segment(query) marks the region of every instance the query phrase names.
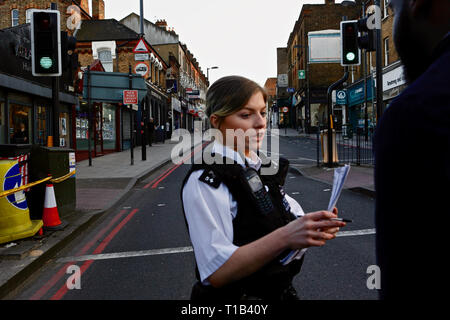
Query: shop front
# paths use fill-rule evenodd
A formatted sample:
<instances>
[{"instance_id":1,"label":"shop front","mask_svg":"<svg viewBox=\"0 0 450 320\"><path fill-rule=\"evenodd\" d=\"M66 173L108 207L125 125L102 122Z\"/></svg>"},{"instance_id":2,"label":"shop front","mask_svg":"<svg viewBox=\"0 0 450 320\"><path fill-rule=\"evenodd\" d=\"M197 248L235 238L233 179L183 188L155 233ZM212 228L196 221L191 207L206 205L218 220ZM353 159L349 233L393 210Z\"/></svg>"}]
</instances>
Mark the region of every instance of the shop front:
<instances>
[{"instance_id":1,"label":"shop front","mask_svg":"<svg viewBox=\"0 0 450 320\"><path fill-rule=\"evenodd\" d=\"M366 91L364 91L364 79L354 83L346 88L347 98L347 105L348 109L346 111L347 116L345 123L348 123L354 133L358 128L365 128L365 119L367 118L369 131L376 125L376 112L373 101L374 97L374 81L372 77L368 77L366 83Z\"/></svg>"},{"instance_id":2,"label":"shop front","mask_svg":"<svg viewBox=\"0 0 450 320\"><path fill-rule=\"evenodd\" d=\"M72 148L74 141L71 135L72 125L71 109L78 104L78 100L73 91L70 74L66 72L58 79L60 88L58 114L53 113L52 86L51 77L34 77L31 72L31 47L29 37L29 25L20 25L20 26L3 30L0 34L0 82L0 144L36 144L44 146L50 145L66 148ZM54 136L54 122L59 123L59 141L54 141L48 138ZM54 117L58 118L59 122L54 121Z\"/></svg>"},{"instance_id":3,"label":"shop front","mask_svg":"<svg viewBox=\"0 0 450 320\"><path fill-rule=\"evenodd\" d=\"M155 86L150 82L146 81L147 87L147 97L149 112L149 117L153 118L155 126L155 142L163 142L165 139L165 132L167 123L171 122L170 116L171 106L169 108L168 101L168 96L162 92L159 88ZM137 123L141 123L139 118Z\"/></svg>"},{"instance_id":4,"label":"shop front","mask_svg":"<svg viewBox=\"0 0 450 320\"><path fill-rule=\"evenodd\" d=\"M91 139L92 156L96 157L113 152L121 151L120 136L120 108L118 104L108 103L94 103L92 107L93 124L93 135ZM75 111L75 133L77 160L79 161L88 158L89 138L89 111L86 103L82 103L79 108Z\"/></svg>"},{"instance_id":5,"label":"shop front","mask_svg":"<svg viewBox=\"0 0 450 320\"><path fill-rule=\"evenodd\" d=\"M383 100L386 107L391 103L393 99L399 95L407 86L406 79L404 73L404 68L400 61L399 61L387 67L383 71Z\"/></svg>"}]
</instances>

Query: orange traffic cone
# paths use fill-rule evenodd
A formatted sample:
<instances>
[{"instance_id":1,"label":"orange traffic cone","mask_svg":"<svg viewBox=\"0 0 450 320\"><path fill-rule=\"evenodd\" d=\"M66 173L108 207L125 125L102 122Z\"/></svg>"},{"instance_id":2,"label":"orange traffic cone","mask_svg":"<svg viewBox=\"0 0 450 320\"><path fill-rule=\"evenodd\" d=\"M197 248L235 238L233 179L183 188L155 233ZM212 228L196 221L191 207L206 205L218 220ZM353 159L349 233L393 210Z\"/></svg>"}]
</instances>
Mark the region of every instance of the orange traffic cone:
<instances>
[{"instance_id":1,"label":"orange traffic cone","mask_svg":"<svg viewBox=\"0 0 450 320\"><path fill-rule=\"evenodd\" d=\"M43 214L42 221L43 219L43 228L46 230L59 230L64 228L68 224L61 222L59 217L54 190L53 184L47 184L46 187Z\"/></svg>"}]
</instances>

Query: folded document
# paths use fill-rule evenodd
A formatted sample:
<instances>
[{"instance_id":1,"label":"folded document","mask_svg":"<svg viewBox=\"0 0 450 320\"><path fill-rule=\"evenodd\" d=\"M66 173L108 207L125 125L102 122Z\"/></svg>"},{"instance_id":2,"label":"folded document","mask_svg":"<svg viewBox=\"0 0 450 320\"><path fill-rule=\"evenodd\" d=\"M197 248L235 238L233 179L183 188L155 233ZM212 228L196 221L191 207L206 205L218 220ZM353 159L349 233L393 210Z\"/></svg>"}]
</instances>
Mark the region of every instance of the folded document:
<instances>
[{"instance_id":1,"label":"folded document","mask_svg":"<svg viewBox=\"0 0 450 320\"><path fill-rule=\"evenodd\" d=\"M334 208L338 200L347 177L350 169L350 165L345 165L345 166L337 168L334 171L333 186L327 210L331 212ZM280 262L284 265L289 264L292 260L296 259L300 259L306 250L307 249L296 249L298 250L293 250L284 258Z\"/></svg>"}]
</instances>

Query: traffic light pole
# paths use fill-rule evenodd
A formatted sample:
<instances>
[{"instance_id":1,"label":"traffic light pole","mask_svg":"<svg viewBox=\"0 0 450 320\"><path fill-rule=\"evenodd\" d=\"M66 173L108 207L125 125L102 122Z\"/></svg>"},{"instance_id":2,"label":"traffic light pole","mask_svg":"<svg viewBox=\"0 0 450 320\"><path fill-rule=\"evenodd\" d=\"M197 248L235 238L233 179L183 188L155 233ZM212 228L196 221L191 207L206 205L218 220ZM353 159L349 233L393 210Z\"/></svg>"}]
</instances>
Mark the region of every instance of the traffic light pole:
<instances>
[{"instance_id":1,"label":"traffic light pole","mask_svg":"<svg viewBox=\"0 0 450 320\"><path fill-rule=\"evenodd\" d=\"M129 105L130 111L130 143L131 161L131 165L134 165L134 156L133 133L133 108L131 104ZM129 65L129 88L131 91L132 87L132 72L131 65Z\"/></svg>"},{"instance_id":2,"label":"traffic light pole","mask_svg":"<svg viewBox=\"0 0 450 320\"><path fill-rule=\"evenodd\" d=\"M327 92L328 114L328 132L327 141L328 156L327 167L333 167L336 165L333 161L333 136L332 131L333 127L332 122L332 92L345 82L349 76L349 67L345 65L344 69L344 73L343 77L329 87Z\"/></svg>"},{"instance_id":3,"label":"traffic light pole","mask_svg":"<svg viewBox=\"0 0 450 320\"><path fill-rule=\"evenodd\" d=\"M383 101L383 94L382 71L382 55L381 48L382 50L381 41L381 23L377 22L376 37L376 93L377 97L376 101L377 105L377 124L384 110ZM380 0L376 0L374 1L376 8L381 8Z\"/></svg>"}]
</instances>

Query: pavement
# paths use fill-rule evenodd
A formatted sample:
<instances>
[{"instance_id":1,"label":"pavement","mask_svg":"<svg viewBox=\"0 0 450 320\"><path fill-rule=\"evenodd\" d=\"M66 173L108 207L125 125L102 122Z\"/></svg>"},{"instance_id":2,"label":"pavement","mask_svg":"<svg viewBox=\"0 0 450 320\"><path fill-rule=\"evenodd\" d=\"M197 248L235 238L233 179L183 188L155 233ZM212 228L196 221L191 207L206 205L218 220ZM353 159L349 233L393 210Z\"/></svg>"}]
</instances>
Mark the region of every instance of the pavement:
<instances>
[{"instance_id":1,"label":"pavement","mask_svg":"<svg viewBox=\"0 0 450 320\"><path fill-rule=\"evenodd\" d=\"M90 225L125 198L135 185L165 165L171 162L171 151L178 141L173 142L167 139L164 143L154 143L152 147L147 147L147 160L141 160L141 147L134 148L134 164L131 165L131 150L109 154L92 159L92 167L87 160L76 162L76 210L60 217L67 225L64 229L50 232L46 231L43 236L36 235L32 237L0 245L0 299L8 299L8 294L14 291L22 283L42 266L50 258L79 235ZM374 197L373 166L353 166L345 183L345 188ZM332 185L333 177L333 168L319 167L315 165L300 168L292 166L291 170L311 179L327 183ZM315 135L308 135L300 133L293 129L279 129L280 136L301 136L312 139L316 139ZM200 144L190 146L191 150ZM185 147L183 153L188 152Z\"/></svg>"}]
</instances>

